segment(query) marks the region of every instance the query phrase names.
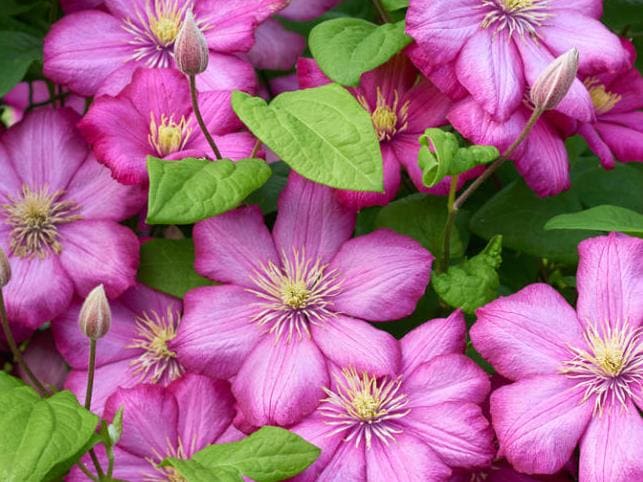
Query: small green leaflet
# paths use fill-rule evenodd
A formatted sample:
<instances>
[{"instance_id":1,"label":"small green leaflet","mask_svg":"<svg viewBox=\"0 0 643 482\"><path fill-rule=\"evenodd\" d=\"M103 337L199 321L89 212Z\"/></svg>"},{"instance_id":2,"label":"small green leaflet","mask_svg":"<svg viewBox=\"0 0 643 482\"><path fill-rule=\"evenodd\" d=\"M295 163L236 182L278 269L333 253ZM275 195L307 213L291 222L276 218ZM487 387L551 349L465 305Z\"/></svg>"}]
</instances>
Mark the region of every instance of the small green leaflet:
<instances>
[{"instance_id":1,"label":"small green leaflet","mask_svg":"<svg viewBox=\"0 0 643 482\"><path fill-rule=\"evenodd\" d=\"M638 235L643 235L643 215L634 211L619 206L605 205L600 205L587 210L574 213L562 214L551 218L544 226L544 230L565 230L569 229L584 230L607 231L617 231L629 234Z\"/></svg>"},{"instance_id":2,"label":"small green leaflet","mask_svg":"<svg viewBox=\"0 0 643 482\"><path fill-rule=\"evenodd\" d=\"M225 212L235 208L251 193L263 185L271 175L271 170L262 159L245 159L234 162L226 159L212 161L201 159L189 158L178 161L165 161L149 155L147 163L150 182L149 189L148 214L146 222L150 224L190 224Z\"/></svg>"},{"instance_id":3,"label":"small green leaflet","mask_svg":"<svg viewBox=\"0 0 643 482\"><path fill-rule=\"evenodd\" d=\"M310 49L320 68L332 80L346 86L357 86L363 73L367 72L383 64L409 44L412 40L404 32L404 22L388 23L378 26L365 20L356 18L339 18L326 21L314 27L310 33L309 40Z\"/></svg>"},{"instance_id":4,"label":"small green leaflet","mask_svg":"<svg viewBox=\"0 0 643 482\"><path fill-rule=\"evenodd\" d=\"M287 479L303 471L316 460L320 453L319 449L295 434L277 427L265 426L243 440L236 442L209 446L198 452L189 460L166 458L161 465L174 467L189 482L243 482L243 475L257 482L276 482Z\"/></svg>"},{"instance_id":5,"label":"small green leaflet","mask_svg":"<svg viewBox=\"0 0 643 482\"><path fill-rule=\"evenodd\" d=\"M383 192L383 177L382 158L378 140L369 114L347 90L336 84L330 84L325 86L280 94L268 105L264 99L236 91L232 97L232 105L238 116L255 135L293 169L306 178L335 188L359 191Z\"/></svg>"},{"instance_id":6,"label":"small green leaflet","mask_svg":"<svg viewBox=\"0 0 643 482\"><path fill-rule=\"evenodd\" d=\"M22 80L32 62L42 59L42 42L38 38L23 32L13 31L0 31L0 72L2 72L2 76L0 76L0 96L4 95L12 89L16 84Z\"/></svg>"},{"instance_id":7,"label":"small green leaflet","mask_svg":"<svg viewBox=\"0 0 643 482\"><path fill-rule=\"evenodd\" d=\"M453 308L461 308L466 314L471 314L479 307L489 302L497 297L500 284L497 270L501 264L502 236L494 236L481 253L455 266L451 266L446 273L432 275L432 285L438 295Z\"/></svg>"},{"instance_id":8,"label":"small green leaflet","mask_svg":"<svg viewBox=\"0 0 643 482\"><path fill-rule=\"evenodd\" d=\"M49 398L41 399L33 389L18 382L4 372L0 372L0 480L15 482L52 481L60 479L69 469L99 438L94 434L98 423L98 417L81 407L73 394L67 391L59 392Z\"/></svg>"}]
</instances>

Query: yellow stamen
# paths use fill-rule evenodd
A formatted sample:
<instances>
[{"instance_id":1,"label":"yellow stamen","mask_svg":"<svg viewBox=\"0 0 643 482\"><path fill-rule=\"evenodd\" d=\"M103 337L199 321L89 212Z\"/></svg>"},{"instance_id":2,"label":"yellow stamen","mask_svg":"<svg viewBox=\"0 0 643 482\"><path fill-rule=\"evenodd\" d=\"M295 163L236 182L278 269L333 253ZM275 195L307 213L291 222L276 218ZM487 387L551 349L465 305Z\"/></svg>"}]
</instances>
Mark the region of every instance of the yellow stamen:
<instances>
[{"instance_id":1,"label":"yellow stamen","mask_svg":"<svg viewBox=\"0 0 643 482\"><path fill-rule=\"evenodd\" d=\"M593 77L585 80L584 84L589 91L596 113L600 115L608 112L614 108L623 96L607 91L605 85L600 83L601 82L597 79Z\"/></svg>"},{"instance_id":2,"label":"yellow stamen","mask_svg":"<svg viewBox=\"0 0 643 482\"><path fill-rule=\"evenodd\" d=\"M160 124L157 124L154 114L150 113L150 132L148 136L148 141L155 149L160 156L166 156L184 148L191 134L192 129L188 127L186 119L183 115L178 123L176 122L173 115L169 116L162 114L160 120Z\"/></svg>"},{"instance_id":3,"label":"yellow stamen","mask_svg":"<svg viewBox=\"0 0 643 482\"><path fill-rule=\"evenodd\" d=\"M293 281L285 279L281 288L281 298L284 304L294 309L298 309L306 307L311 294L305 282L301 280Z\"/></svg>"},{"instance_id":4,"label":"yellow stamen","mask_svg":"<svg viewBox=\"0 0 643 482\"><path fill-rule=\"evenodd\" d=\"M505 10L509 12L514 12L514 11L531 7L534 3L534 0L502 0Z\"/></svg>"},{"instance_id":5,"label":"yellow stamen","mask_svg":"<svg viewBox=\"0 0 643 482\"><path fill-rule=\"evenodd\" d=\"M389 140L397 133L404 130L408 127L407 119L408 115L409 101L406 101L399 109L399 95L397 90L394 90L394 99L392 105L388 104L379 87L378 86L377 91L376 106L371 115L372 122L380 141ZM362 96L358 96L358 100L367 111L372 112L366 99Z\"/></svg>"},{"instance_id":6,"label":"yellow stamen","mask_svg":"<svg viewBox=\"0 0 643 482\"><path fill-rule=\"evenodd\" d=\"M177 36L181 26L183 10L179 6L177 0L155 0L153 8L148 2L146 8L146 12L150 29L159 42L163 46L167 46L173 43Z\"/></svg>"}]
</instances>

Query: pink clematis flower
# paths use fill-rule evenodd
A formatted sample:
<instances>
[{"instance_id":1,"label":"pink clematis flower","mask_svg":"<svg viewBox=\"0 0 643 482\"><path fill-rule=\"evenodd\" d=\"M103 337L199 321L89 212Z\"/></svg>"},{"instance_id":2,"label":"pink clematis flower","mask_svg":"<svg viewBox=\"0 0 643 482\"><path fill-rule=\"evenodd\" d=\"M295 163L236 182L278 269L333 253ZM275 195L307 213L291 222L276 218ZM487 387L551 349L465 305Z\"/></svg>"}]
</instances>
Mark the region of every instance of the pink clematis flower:
<instances>
[{"instance_id":1,"label":"pink clematis flower","mask_svg":"<svg viewBox=\"0 0 643 482\"><path fill-rule=\"evenodd\" d=\"M50 93L46 82L41 80L29 82L20 82L2 98L2 104L10 108L11 118L9 125L13 125L21 120L30 104L35 104L48 101L50 97ZM79 114L84 113L85 103L85 99L72 94L65 97L64 102L65 106L70 108Z\"/></svg>"},{"instance_id":2,"label":"pink clematis flower","mask_svg":"<svg viewBox=\"0 0 643 482\"><path fill-rule=\"evenodd\" d=\"M96 413L101 413L106 400L118 387L129 388L139 383L157 384L166 386L186 372L176 358L176 354L168 348L168 343L175 337L181 318L182 306L179 300L138 284L110 303L112 322L109 332L98 341L95 384L92 405ZM75 300L67 312L52 322L53 334L57 348L71 368L64 387L74 392L81 401L86 389L89 344L78 328L78 315L82 304L82 300Z\"/></svg>"},{"instance_id":3,"label":"pink clematis flower","mask_svg":"<svg viewBox=\"0 0 643 482\"><path fill-rule=\"evenodd\" d=\"M233 391L248 423L255 426L267 424L291 425L315 409L322 395L321 387L329 384L329 360L341 366L349 365L380 375L388 374L399 365L399 348L394 338L363 321L389 321L409 315L424 292L429 279L433 256L413 240L388 230L380 230L351 240L356 214L338 203L330 188L309 182L293 172L280 198L279 211L272 235L265 226L259 208L255 206L246 207L197 223L194 232L196 255L195 267L200 274L225 284L191 290L185 297L185 312L177 337L168 345L186 369L220 378L235 377ZM376 343L382 348L375 351L368 347Z\"/></svg>"},{"instance_id":4,"label":"pink clematis flower","mask_svg":"<svg viewBox=\"0 0 643 482\"><path fill-rule=\"evenodd\" d=\"M337 191L338 198L346 205L356 209L377 205L384 205L394 199L400 186L401 177L400 168L404 167L418 190L438 194L446 194L450 181L446 179L432 189L425 188L422 181L422 172L418 164L419 138L426 128L439 126L446 123L446 115L451 105L451 101L426 79L420 78L417 71L404 55L398 55L383 66L363 75L359 87L350 90L371 115L374 127L379 138L382 151L385 193L370 193L346 191ZM298 63L298 75L300 87L307 88L318 86L330 82L313 59L301 58ZM478 171L471 171L468 175L461 176L463 183Z\"/></svg>"},{"instance_id":5,"label":"pink clematis flower","mask_svg":"<svg viewBox=\"0 0 643 482\"><path fill-rule=\"evenodd\" d=\"M153 68L174 67L173 46L186 12L191 8L197 23L204 32L210 49L209 68L198 77L197 84L200 90L222 90L231 89L254 90L255 76L251 65L235 54L248 51L253 45L255 28L266 18L286 5L286 0L105 0L106 11L85 10L67 15L53 26L45 39L44 54L44 72L47 77L84 96L103 94L115 95L128 83L135 69L142 66Z\"/></svg>"},{"instance_id":6,"label":"pink clematis flower","mask_svg":"<svg viewBox=\"0 0 643 482\"><path fill-rule=\"evenodd\" d=\"M424 481L448 481L454 468L486 467L494 457L493 433L479 405L487 397L490 387L489 379L482 369L464 355L466 325L461 312L455 312L448 318L431 320L408 334L400 342L402 361L399 367L391 366L386 370L380 369L375 373L344 365L343 369L333 368L333 381L324 390L326 396L314 413L291 429L323 450L315 464L294 480L299 481L321 480L367 482L401 480ZM369 350L380 351L380 345L369 343ZM381 372L390 374L382 377Z\"/></svg>"},{"instance_id":7,"label":"pink clematis flower","mask_svg":"<svg viewBox=\"0 0 643 482\"><path fill-rule=\"evenodd\" d=\"M109 297L114 298L134 284L139 254L139 243L133 232L117 223L139 212L145 200L145 193L140 189L123 186L112 179L108 170L97 162L75 128L79 116L70 110L41 109L30 114L22 121L5 132L0 139L0 246L7 253L13 274L4 292L9 318L15 324L32 330L61 313L70 305L74 291L83 298L98 284L103 284Z\"/></svg>"},{"instance_id":8,"label":"pink clematis flower","mask_svg":"<svg viewBox=\"0 0 643 482\"><path fill-rule=\"evenodd\" d=\"M183 480L175 470L157 466L165 457L189 458L195 453L213 443L223 443L238 440L244 436L231 425L234 414L234 401L227 382L192 374L187 374L166 387L157 385L141 384L131 388L120 388L108 399L102 418L111 421L119 408L123 407L123 433L115 448L114 478L126 481L173 481ZM76 467L65 480L84 482L88 478ZM97 451L102 467L107 468L107 459L101 444ZM91 467L91 461L86 457L86 466Z\"/></svg>"},{"instance_id":9,"label":"pink clematis flower","mask_svg":"<svg viewBox=\"0 0 643 482\"><path fill-rule=\"evenodd\" d=\"M486 112L499 121L507 120L520 105L528 87L532 86L538 76L554 58L573 47L580 51L580 73L590 75L603 71L618 71L627 65L629 59L618 38L597 20L602 16L602 0L411 0L406 19L406 30L416 43L410 50L410 58L428 77L435 73L445 84L460 84ZM592 120L593 110L589 94L580 81L576 80L566 98L556 109L573 118L587 122Z\"/></svg>"},{"instance_id":10,"label":"pink clematis flower","mask_svg":"<svg viewBox=\"0 0 643 482\"><path fill-rule=\"evenodd\" d=\"M576 279L579 295L576 312L550 285L533 284L513 295L499 299L477 310L478 319L470 334L475 347L502 375L516 382L496 390L491 397L491 415L500 445L500 453L520 472L548 474L558 471L567 462L580 440L579 482L623 482L643 479L643 421L638 410L643 409L643 287L643 240L618 234L587 239L579 245L580 261Z\"/></svg>"},{"instance_id":11,"label":"pink clematis flower","mask_svg":"<svg viewBox=\"0 0 643 482\"><path fill-rule=\"evenodd\" d=\"M214 154L198 126L192 110L188 81L184 75L173 69L138 69L133 75L132 82L115 97L103 96L97 98L78 127L92 146L98 160L108 166L116 179L125 184L146 184L148 179L146 161L148 155L166 159L181 159L187 157L210 157ZM256 140L247 132L231 108L229 91L210 91L199 94L199 104L204 120L223 155L229 158L238 159L249 156Z\"/></svg>"}]
</instances>

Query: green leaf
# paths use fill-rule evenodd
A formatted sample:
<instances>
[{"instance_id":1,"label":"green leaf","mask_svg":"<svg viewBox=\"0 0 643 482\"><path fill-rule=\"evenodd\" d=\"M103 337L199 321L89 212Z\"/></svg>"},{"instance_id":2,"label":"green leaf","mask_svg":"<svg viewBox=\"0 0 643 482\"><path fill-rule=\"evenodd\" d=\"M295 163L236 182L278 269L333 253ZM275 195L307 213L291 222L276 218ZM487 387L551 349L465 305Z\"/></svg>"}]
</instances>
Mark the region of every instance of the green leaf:
<instances>
[{"instance_id":1,"label":"green leaf","mask_svg":"<svg viewBox=\"0 0 643 482\"><path fill-rule=\"evenodd\" d=\"M194 247L191 239L172 240L168 239L153 239L141 245L141 256L138 279L145 284L150 287L177 297L182 298L188 290L197 287L212 284L208 280L198 275L194 270Z\"/></svg>"},{"instance_id":2,"label":"green leaf","mask_svg":"<svg viewBox=\"0 0 643 482\"><path fill-rule=\"evenodd\" d=\"M455 266L451 266L446 273L432 275L432 286L441 298L451 306L455 308L461 308L466 314L473 314L475 309L489 302L497 297L500 283L497 270L501 264L502 236L494 236L481 253Z\"/></svg>"},{"instance_id":3,"label":"green leaf","mask_svg":"<svg viewBox=\"0 0 643 482\"><path fill-rule=\"evenodd\" d=\"M320 68L330 79L343 85L352 86L357 86L363 73L372 70L385 63L394 55L400 51L412 41L404 32L404 22L388 23L379 26L359 18L340 18L326 21L314 27L310 33L309 42L310 49Z\"/></svg>"},{"instance_id":4,"label":"green leaf","mask_svg":"<svg viewBox=\"0 0 643 482\"><path fill-rule=\"evenodd\" d=\"M0 31L0 71L2 74L0 77L0 96L4 95L12 89L16 84L22 80L32 62L38 60L42 60L42 41L38 38L23 32L11 31Z\"/></svg>"},{"instance_id":5,"label":"green leaf","mask_svg":"<svg viewBox=\"0 0 643 482\"><path fill-rule=\"evenodd\" d=\"M643 234L643 215L639 213L618 206L602 205L584 211L568 214L562 214L554 217L547 222L545 226L545 230L566 230L571 229L605 231L618 231L630 234Z\"/></svg>"},{"instance_id":6,"label":"green leaf","mask_svg":"<svg viewBox=\"0 0 643 482\"><path fill-rule=\"evenodd\" d=\"M286 163L281 161L271 163L270 167L272 171L272 175L264 185L256 191L251 194L245 201L249 204L255 204L260 207L264 215L277 211L278 199L281 192L286 185L290 169Z\"/></svg>"},{"instance_id":7,"label":"green leaf","mask_svg":"<svg viewBox=\"0 0 643 482\"><path fill-rule=\"evenodd\" d=\"M252 192L264 184L270 176L271 170L264 161L259 159L245 159L234 162L226 159L214 161L190 158L178 161L166 161L149 156L147 162L150 181L147 224L190 224L225 212L235 208Z\"/></svg>"},{"instance_id":8,"label":"green leaf","mask_svg":"<svg viewBox=\"0 0 643 482\"><path fill-rule=\"evenodd\" d=\"M638 212L643 212L643 171L638 165L617 164L614 169L606 170L600 166L596 157L584 161L584 165L590 164L590 166L579 173L572 172L572 191L577 193L583 207L588 208L603 205L611 205L618 206Z\"/></svg>"},{"instance_id":9,"label":"green leaf","mask_svg":"<svg viewBox=\"0 0 643 482\"><path fill-rule=\"evenodd\" d=\"M265 426L239 442L209 446L198 452L189 460L167 458L162 462L162 466L172 466L190 482L207 482L219 480L223 482L242 481L242 475L258 482L275 482L287 479L301 472L314 462L320 454L320 450L297 435L281 428Z\"/></svg>"},{"instance_id":10,"label":"green leaf","mask_svg":"<svg viewBox=\"0 0 643 482\"><path fill-rule=\"evenodd\" d=\"M359 191L383 191L382 158L378 141L369 114L347 90L336 84L331 84L320 87L279 94L269 105L263 99L240 92L233 92L232 101L234 110L247 127L285 162L300 174L308 179L337 188Z\"/></svg>"},{"instance_id":11,"label":"green leaf","mask_svg":"<svg viewBox=\"0 0 643 482\"><path fill-rule=\"evenodd\" d=\"M79 405L74 395L67 391L60 392L47 399L41 399L32 388L11 383L4 378L0 383L0 464L0 480L16 482L51 481L57 480L98 440L94 433L99 420L96 416Z\"/></svg>"},{"instance_id":12,"label":"green leaf","mask_svg":"<svg viewBox=\"0 0 643 482\"><path fill-rule=\"evenodd\" d=\"M380 0L382 5L386 10L390 12L409 7L409 0Z\"/></svg>"},{"instance_id":13,"label":"green leaf","mask_svg":"<svg viewBox=\"0 0 643 482\"><path fill-rule=\"evenodd\" d=\"M390 203L379 211L375 220L375 227L381 228L383 227L392 229L397 232L408 236L419 242L435 256L439 259L442 255L442 243L443 231L447 218L447 211L446 198L442 197L427 196L422 194L414 194ZM454 230L450 240L451 244L450 251L453 258L463 257L465 248L458 231Z\"/></svg>"}]
</instances>

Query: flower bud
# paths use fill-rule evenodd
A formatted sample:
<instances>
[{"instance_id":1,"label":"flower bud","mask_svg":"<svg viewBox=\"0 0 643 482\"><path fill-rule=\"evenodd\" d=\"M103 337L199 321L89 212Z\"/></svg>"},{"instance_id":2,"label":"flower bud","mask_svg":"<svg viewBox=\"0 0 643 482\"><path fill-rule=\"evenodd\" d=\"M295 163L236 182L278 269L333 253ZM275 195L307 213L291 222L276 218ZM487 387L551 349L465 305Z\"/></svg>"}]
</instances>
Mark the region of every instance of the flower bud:
<instances>
[{"instance_id":1,"label":"flower bud","mask_svg":"<svg viewBox=\"0 0 643 482\"><path fill-rule=\"evenodd\" d=\"M531 89L531 100L535 107L543 111L553 109L564 99L577 75L579 57L579 53L576 48L572 48L551 62L536 80Z\"/></svg>"},{"instance_id":2,"label":"flower bud","mask_svg":"<svg viewBox=\"0 0 643 482\"><path fill-rule=\"evenodd\" d=\"M94 288L87 296L81 308L79 316L79 324L81 332L89 338L95 340L102 337L109 331L111 324L111 310L102 284Z\"/></svg>"},{"instance_id":3,"label":"flower bud","mask_svg":"<svg viewBox=\"0 0 643 482\"><path fill-rule=\"evenodd\" d=\"M11 278L11 269L10 264L5 252L0 247L0 289L7 285Z\"/></svg>"},{"instance_id":4,"label":"flower bud","mask_svg":"<svg viewBox=\"0 0 643 482\"><path fill-rule=\"evenodd\" d=\"M176 63L180 71L188 75L195 75L201 73L206 70L208 64L209 50L205 36L201 31L195 21L192 12L188 11L183 22L174 44L174 52Z\"/></svg>"}]
</instances>

